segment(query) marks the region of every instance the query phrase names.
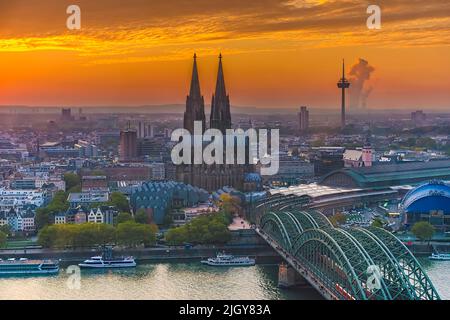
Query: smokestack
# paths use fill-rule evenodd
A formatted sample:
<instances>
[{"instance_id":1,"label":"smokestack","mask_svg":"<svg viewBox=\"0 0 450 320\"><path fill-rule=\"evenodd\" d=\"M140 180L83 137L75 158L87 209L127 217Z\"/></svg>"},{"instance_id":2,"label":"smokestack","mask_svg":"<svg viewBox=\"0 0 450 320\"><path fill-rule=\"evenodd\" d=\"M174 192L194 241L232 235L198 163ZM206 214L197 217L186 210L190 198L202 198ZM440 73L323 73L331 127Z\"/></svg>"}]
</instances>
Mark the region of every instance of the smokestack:
<instances>
[{"instance_id":1,"label":"smokestack","mask_svg":"<svg viewBox=\"0 0 450 320\"><path fill-rule=\"evenodd\" d=\"M367 99L371 92L373 88L371 87L367 87L366 81L370 80L371 73L375 71L375 68L369 65L368 61L360 58L358 63L352 66L350 73L349 72L350 78L349 80L352 85L349 92L350 96L350 109L354 110L363 109L367 108Z\"/></svg>"}]
</instances>

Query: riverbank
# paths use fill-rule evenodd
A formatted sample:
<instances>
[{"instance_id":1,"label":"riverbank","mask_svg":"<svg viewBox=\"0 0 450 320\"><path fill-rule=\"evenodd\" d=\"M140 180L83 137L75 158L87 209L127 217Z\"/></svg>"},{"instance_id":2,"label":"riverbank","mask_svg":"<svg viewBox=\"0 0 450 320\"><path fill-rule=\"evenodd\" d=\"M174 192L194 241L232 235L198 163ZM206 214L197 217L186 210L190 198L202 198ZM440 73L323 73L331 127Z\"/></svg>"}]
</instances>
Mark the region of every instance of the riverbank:
<instances>
[{"instance_id":1,"label":"riverbank","mask_svg":"<svg viewBox=\"0 0 450 320\"><path fill-rule=\"evenodd\" d=\"M255 257L258 263L276 262L280 260L279 256L272 249L266 245L255 245L233 246L225 245L223 246L207 246L195 247L188 249L181 247L147 248L125 249L114 249L114 256L127 256L132 255L139 261L148 261L161 262L201 260L208 257L215 256L217 252L225 251L227 253L239 256L248 256ZM2 250L0 253L0 258L4 259L24 257L30 259L56 259L65 262L80 262L90 257L101 253L96 249L57 250L51 249L31 249L29 250Z\"/></svg>"},{"instance_id":2,"label":"riverbank","mask_svg":"<svg viewBox=\"0 0 450 320\"><path fill-rule=\"evenodd\" d=\"M213 256L218 252L223 251L238 256L250 256L255 257L258 263L272 263L281 262L281 258L276 253L253 229L232 230L232 238L227 244L218 246L210 245L198 245L188 249L183 246L173 247L158 247L126 249L114 248L114 254L118 256L122 256L132 255L138 260L160 262L172 262L194 261ZM0 250L0 258L3 259L25 257L31 259L59 259L63 262L73 263L82 261L89 257L100 253L99 248L71 249L62 250L54 249L29 248L18 248L4 249ZM415 256L422 257L429 256L433 251L444 252L450 252L450 243L446 242L434 242L426 243L414 241L409 243L408 247Z\"/></svg>"},{"instance_id":3,"label":"riverbank","mask_svg":"<svg viewBox=\"0 0 450 320\"><path fill-rule=\"evenodd\" d=\"M428 243L420 242L413 242L411 243L407 246L410 250L415 256L428 256L435 252L445 253L449 253L450 251L450 243L434 242L433 241Z\"/></svg>"},{"instance_id":4,"label":"riverbank","mask_svg":"<svg viewBox=\"0 0 450 320\"><path fill-rule=\"evenodd\" d=\"M238 256L248 256L255 257L258 263L272 263L281 262L280 258L272 248L268 245L250 228L245 230L236 230L232 232L232 239L226 245L199 245L191 247L177 246L164 246L145 248L114 248L114 256L127 256L132 255L139 261L162 262L169 262L198 261L208 257L215 256L217 252L223 251ZM55 259L70 263L80 262L92 256L100 254L99 248L69 249L16 248L0 250L0 258L3 259L24 257L30 259Z\"/></svg>"}]
</instances>

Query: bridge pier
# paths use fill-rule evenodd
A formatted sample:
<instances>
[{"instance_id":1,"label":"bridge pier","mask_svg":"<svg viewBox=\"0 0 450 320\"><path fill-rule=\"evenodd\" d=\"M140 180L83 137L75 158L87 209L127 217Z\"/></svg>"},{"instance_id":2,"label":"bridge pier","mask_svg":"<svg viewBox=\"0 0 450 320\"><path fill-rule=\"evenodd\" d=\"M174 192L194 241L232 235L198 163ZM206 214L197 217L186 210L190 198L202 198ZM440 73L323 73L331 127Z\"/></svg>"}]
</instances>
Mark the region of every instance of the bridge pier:
<instances>
[{"instance_id":1,"label":"bridge pier","mask_svg":"<svg viewBox=\"0 0 450 320\"><path fill-rule=\"evenodd\" d=\"M292 267L291 266L284 263L279 264L278 281L278 286L283 288L287 288L295 286L300 286L309 285L305 278L304 278Z\"/></svg>"}]
</instances>

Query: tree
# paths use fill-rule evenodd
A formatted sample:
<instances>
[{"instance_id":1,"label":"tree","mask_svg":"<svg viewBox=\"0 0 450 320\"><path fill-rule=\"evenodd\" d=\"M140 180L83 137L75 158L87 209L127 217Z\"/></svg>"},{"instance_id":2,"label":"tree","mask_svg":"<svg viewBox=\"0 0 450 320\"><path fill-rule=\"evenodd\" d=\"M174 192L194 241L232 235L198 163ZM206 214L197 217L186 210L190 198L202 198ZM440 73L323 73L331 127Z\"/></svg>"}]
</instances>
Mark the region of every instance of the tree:
<instances>
[{"instance_id":1,"label":"tree","mask_svg":"<svg viewBox=\"0 0 450 320\"><path fill-rule=\"evenodd\" d=\"M119 211L126 212L130 212L129 203L129 202L125 195L119 192L113 192L111 195L110 201L110 205L115 206L117 207Z\"/></svg>"},{"instance_id":2,"label":"tree","mask_svg":"<svg viewBox=\"0 0 450 320\"><path fill-rule=\"evenodd\" d=\"M163 220L163 225L166 229L167 228L171 226L173 222L173 215L167 212L166 213Z\"/></svg>"},{"instance_id":3,"label":"tree","mask_svg":"<svg viewBox=\"0 0 450 320\"><path fill-rule=\"evenodd\" d=\"M419 239L422 241L427 241L431 240L435 232L435 230L433 226L428 222L424 221L421 221L414 224L411 230L414 235Z\"/></svg>"},{"instance_id":4,"label":"tree","mask_svg":"<svg viewBox=\"0 0 450 320\"><path fill-rule=\"evenodd\" d=\"M437 147L436 141L433 139L429 137L421 137L417 139L416 144L417 146L422 147L428 149L436 149Z\"/></svg>"},{"instance_id":5,"label":"tree","mask_svg":"<svg viewBox=\"0 0 450 320\"><path fill-rule=\"evenodd\" d=\"M64 176L64 180L66 184L66 190L69 190L79 185L81 185L81 181L80 177L76 174L72 173L65 173Z\"/></svg>"},{"instance_id":6,"label":"tree","mask_svg":"<svg viewBox=\"0 0 450 320\"><path fill-rule=\"evenodd\" d=\"M337 227L338 226L346 223L347 219L347 217L345 214L341 213L337 213L335 214L329 218L329 219L333 226Z\"/></svg>"},{"instance_id":7,"label":"tree","mask_svg":"<svg viewBox=\"0 0 450 320\"><path fill-rule=\"evenodd\" d=\"M149 222L149 217L145 210L146 209L139 209L134 216L134 219L136 223L144 224L148 224L150 221Z\"/></svg>"},{"instance_id":8,"label":"tree","mask_svg":"<svg viewBox=\"0 0 450 320\"><path fill-rule=\"evenodd\" d=\"M129 247L134 247L140 245L144 245L146 246L154 244L156 241L156 233L158 232L158 228L154 225L146 225L137 223L132 221L128 221L120 224L117 227L117 242L122 245Z\"/></svg>"},{"instance_id":9,"label":"tree","mask_svg":"<svg viewBox=\"0 0 450 320\"><path fill-rule=\"evenodd\" d=\"M52 200L47 206L46 208L52 213L56 213L65 211L68 209L69 205L67 198L68 195L64 192L63 191L60 191L56 192Z\"/></svg>"},{"instance_id":10,"label":"tree","mask_svg":"<svg viewBox=\"0 0 450 320\"><path fill-rule=\"evenodd\" d=\"M0 231L0 248L4 248L6 246L7 242L7 234L2 231Z\"/></svg>"},{"instance_id":11,"label":"tree","mask_svg":"<svg viewBox=\"0 0 450 320\"><path fill-rule=\"evenodd\" d=\"M105 224L84 223L86 224L66 224L47 226L40 231L38 235L38 243L44 247L61 248L69 247L80 248L111 244L115 243L116 235L116 230L112 225Z\"/></svg>"},{"instance_id":12,"label":"tree","mask_svg":"<svg viewBox=\"0 0 450 320\"><path fill-rule=\"evenodd\" d=\"M45 207L36 209L36 213L35 222L38 230L39 230L48 225L53 224L55 214L62 212L64 212L69 208L69 204L67 200L67 194L63 191L57 191L54 196L50 203Z\"/></svg>"},{"instance_id":13,"label":"tree","mask_svg":"<svg viewBox=\"0 0 450 320\"><path fill-rule=\"evenodd\" d=\"M116 232L115 228L111 225L107 224L97 224L96 226L99 232L97 240L99 245L105 245L114 243L116 240Z\"/></svg>"},{"instance_id":14,"label":"tree","mask_svg":"<svg viewBox=\"0 0 450 320\"><path fill-rule=\"evenodd\" d=\"M73 246L77 248L79 247L83 248L84 247L89 247L94 245L99 244L98 238L99 232L95 225L96 224L87 223L86 224L76 225L71 226L74 232L73 241Z\"/></svg>"},{"instance_id":15,"label":"tree","mask_svg":"<svg viewBox=\"0 0 450 320\"><path fill-rule=\"evenodd\" d=\"M53 226L45 226L39 231L38 236L38 244L45 248L48 248L53 247L56 241L57 237L57 229Z\"/></svg>"},{"instance_id":16,"label":"tree","mask_svg":"<svg viewBox=\"0 0 450 320\"><path fill-rule=\"evenodd\" d=\"M384 224L382 220L378 218L375 218L372 222L371 226L374 227L383 228Z\"/></svg>"},{"instance_id":17,"label":"tree","mask_svg":"<svg viewBox=\"0 0 450 320\"><path fill-rule=\"evenodd\" d=\"M236 208L239 204L239 200L231 195L227 193L224 193L220 195L220 206L222 210L223 211L227 213L234 213Z\"/></svg>"},{"instance_id":18,"label":"tree","mask_svg":"<svg viewBox=\"0 0 450 320\"><path fill-rule=\"evenodd\" d=\"M187 242L188 242L187 228L181 227L171 228L165 235L165 240L170 244L181 244Z\"/></svg>"},{"instance_id":19,"label":"tree","mask_svg":"<svg viewBox=\"0 0 450 320\"><path fill-rule=\"evenodd\" d=\"M231 215L224 212L220 212L218 213L206 214L198 217L181 227L171 229L165 234L165 238L168 243L174 245L184 244L185 242L202 244L225 243L229 241L231 237L231 233L228 229L228 225L230 224Z\"/></svg>"},{"instance_id":20,"label":"tree","mask_svg":"<svg viewBox=\"0 0 450 320\"><path fill-rule=\"evenodd\" d=\"M118 214L117 219L117 224L119 224L124 223L129 221L133 221L133 218L130 213L126 212L122 212Z\"/></svg>"},{"instance_id":21,"label":"tree","mask_svg":"<svg viewBox=\"0 0 450 320\"><path fill-rule=\"evenodd\" d=\"M36 226L39 231L41 229L48 225L52 224L52 218L54 217L52 213L48 208L44 207L45 208L39 208L36 210L35 221Z\"/></svg>"},{"instance_id":22,"label":"tree","mask_svg":"<svg viewBox=\"0 0 450 320\"><path fill-rule=\"evenodd\" d=\"M0 226L0 232L2 232L6 234L8 237L11 233L11 228L7 223L6 225Z\"/></svg>"},{"instance_id":23,"label":"tree","mask_svg":"<svg viewBox=\"0 0 450 320\"><path fill-rule=\"evenodd\" d=\"M157 234L159 230L157 225L155 224L148 224L140 227L143 231L143 242L144 246L150 246L155 244L156 242L156 234Z\"/></svg>"}]
</instances>

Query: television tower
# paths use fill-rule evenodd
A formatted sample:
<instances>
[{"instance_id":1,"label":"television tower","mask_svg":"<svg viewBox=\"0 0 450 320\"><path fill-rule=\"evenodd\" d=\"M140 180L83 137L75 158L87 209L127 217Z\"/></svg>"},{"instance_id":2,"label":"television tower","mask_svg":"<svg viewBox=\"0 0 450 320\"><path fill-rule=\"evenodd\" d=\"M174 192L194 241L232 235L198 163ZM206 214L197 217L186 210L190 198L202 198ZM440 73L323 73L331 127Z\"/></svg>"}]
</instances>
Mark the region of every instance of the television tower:
<instances>
[{"instance_id":1,"label":"television tower","mask_svg":"<svg viewBox=\"0 0 450 320\"><path fill-rule=\"evenodd\" d=\"M345 62L343 59L342 72L342 77L337 84L338 88L342 89L342 96L341 115L341 128L344 128L346 124L345 95L345 90L349 88L350 87L350 83L345 77Z\"/></svg>"}]
</instances>

